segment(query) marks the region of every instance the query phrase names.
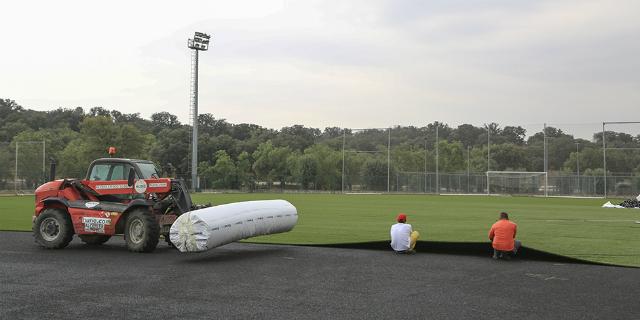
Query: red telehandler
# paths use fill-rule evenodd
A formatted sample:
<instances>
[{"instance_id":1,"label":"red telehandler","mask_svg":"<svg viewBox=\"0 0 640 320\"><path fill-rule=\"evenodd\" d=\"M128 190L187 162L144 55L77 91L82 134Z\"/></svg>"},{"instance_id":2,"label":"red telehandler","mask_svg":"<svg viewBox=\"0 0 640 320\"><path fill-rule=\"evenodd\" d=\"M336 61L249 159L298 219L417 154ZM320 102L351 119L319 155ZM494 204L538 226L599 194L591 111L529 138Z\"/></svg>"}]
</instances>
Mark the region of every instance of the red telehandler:
<instances>
[{"instance_id":1,"label":"red telehandler","mask_svg":"<svg viewBox=\"0 0 640 320\"><path fill-rule=\"evenodd\" d=\"M67 246L76 233L84 243L96 245L104 243L116 234L123 234L129 250L135 252L150 252L155 249L162 234L170 245L168 233L171 225L179 215L200 207L193 205L187 189L183 181L178 179L160 178L152 161L117 158L101 158L92 162L84 179L61 179L48 182L37 188L32 230L36 242L43 247L51 249L59 249ZM52 178L55 174L55 163L52 163Z\"/></svg>"}]
</instances>

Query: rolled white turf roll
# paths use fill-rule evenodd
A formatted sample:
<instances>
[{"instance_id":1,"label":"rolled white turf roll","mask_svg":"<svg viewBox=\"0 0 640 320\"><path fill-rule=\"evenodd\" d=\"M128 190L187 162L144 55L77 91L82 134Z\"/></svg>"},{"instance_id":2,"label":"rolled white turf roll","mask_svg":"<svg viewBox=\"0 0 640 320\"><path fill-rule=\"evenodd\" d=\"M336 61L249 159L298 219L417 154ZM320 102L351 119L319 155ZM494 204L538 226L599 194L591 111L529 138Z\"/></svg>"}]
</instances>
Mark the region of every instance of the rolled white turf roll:
<instances>
[{"instance_id":1,"label":"rolled white turf roll","mask_svg":"<svg viewBox=\"0 0 640 320\"><path fill-rule=\"evenodd\" d=\"M182 252L201 252L239 240L261 235L280 233L290 231L296 225L298 217L296 208L290 203L284 200L265 200L263 201L251 201L226 204L192 211L182 214L173 224L170 229L170 241Z\"/></svg>"}]
</instances>

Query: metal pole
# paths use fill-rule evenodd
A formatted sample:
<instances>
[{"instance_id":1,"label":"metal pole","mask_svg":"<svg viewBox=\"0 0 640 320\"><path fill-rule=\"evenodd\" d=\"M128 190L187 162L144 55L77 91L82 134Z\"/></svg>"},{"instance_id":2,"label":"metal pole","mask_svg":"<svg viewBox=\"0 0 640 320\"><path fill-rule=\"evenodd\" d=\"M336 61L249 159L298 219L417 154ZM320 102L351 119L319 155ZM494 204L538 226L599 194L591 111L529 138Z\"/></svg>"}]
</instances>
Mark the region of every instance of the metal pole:
<instances>
[{"instance_id":1,"label":"metal pole","mask_svg":"<svg viewBox=\"0 0 640 320\"><path fill-rule=\"evenodd\" d=\"M579 158L579 144L581 143L576 143L576 157L577 171L578 189L579 194L580 192L581 187L580 184L580 175Z\"/></svg>"},{"instance_id":2,"label":"metal pole","mask_svg":"<svg viewBox=\"0 0 640 320\"><path fill-rule=\"evenodd\" d=\"M46 140L43 139L43 147L42 151L43 151L42 165L43 183L46 182L46 173L45 160L46 144Z\"/></svg>"},{"instance_id":3,"label":"metal pole","mask_svg":"<svg viewBox=\"0 0 640 320\"><path fill-rule=\"evenodd\" d=\"M490 127L491 126L487 125L487 171L490 171Z\"/></svg>"},{"instance_id":4,"label":"metal pole","mask_svg":"<svg viewBox=\"0 0 640 320\"><path fill-rule=\"evenodd\" d=\"M425 136L424 157L424 192L427 193L427 139Z\"/></svg>"},{"instance_id":5,"label":"metal pole","mask_svg":"<svg viewBox=\"0 0 640 320\"><path fill-rule=\"evenodd\" d=\"M18 148L19 143L20 142L16 141L15 162L14 185L14 190L17 195L18 193L18 154L19 146Z\"/></svg>"},{"instance_id":6,"label":"metal pole","mask_svg":"<svg viewBox=\"0 0 640 320\"><path fill-rule=\"evenodd\" d=\"M436 137L435 144L436 150L436 194L438 194L440 193L439 184L439 148L438 144L439 140L439 134L438 129L439 123L436 122Z\"/></svg>"},{"instance_id":7,"label":"metal pole","mask_svg":"<svg viewBox=\"0 0 640 320\"><path fill-rule=\"evenodd\" d=\"M388 168L387 181L387 191L389 194L390 190L390 153L391 135L391 127L389 127L388 130L388 155L387 160L388 160L387 164Z\"/></svg>"},{"instance_id":8,"label":"metal pole","mask_svg":"<svg viewBox=\"0 0 640 320\"><path fill-rule=\"evenodd\" d=\"M606 152L605 131L605 122L603 122L602 138L603 152L603 166L604 192L604 198L608 197L607 196L607 175L606 156Z\"/></svg>"},{"instance_id":9,"label":"metal pole","mask_svg":"<svg viewBox=\"0 0 640 320\"><path fill-rule=\"evenodd\" d=\"M343 135L342 154L342 180L341 185L342 189L342 193L344 193L344 189L345 171L345 149L346 133L346 129L343 129Z\"/></svg>"},{"instance_id":10,"label":"metal pole","mask_svg":"<svg viewBox=\"0 0 640 320\"><path fill-rule=\"evenodd\" d=\"M487 179L487 193L489 196L490 192L489 187L490 189L489 179L490 163L490 126L488 123L487 128L487 175L486 173Z\"/></svg>"},{"instance_id":11,"label":"metal pole","mask_svg":"<svg viewBox=\"0 0 640 320\"><path fill-rule=\"evenodd\" d=\"M193 191L197 191L198 186L197 179L198 175L197 170L198 158L197 154L198 150L198 50L193 49L194 52L192 57L194 66L192 96L192 111L193 109L192 132L192 183L191 183Z\"/></svg>"},{"instance_id":12,"label":"metal pole","mask_svg":"<svg viewBox=\"0 0 640 320\"><path fill-rule=\"evenodd\" d=\"M470 146L467 146L467 193L470 193L469 187L470 185L470 150Z\"/></svg>"},{"instance_id":13,"label":"metal pole","mask_svg":"<svg viewBox=\"0 0 640 320\"><path fill-rule=\"evenodd\" d=\"M545 197L549 196L548 195L548 153L547 148L546 123L544 123L543 126L543 145L544 149L543 154L543 160L545 176Z\"/></svg>"}]
</instances>

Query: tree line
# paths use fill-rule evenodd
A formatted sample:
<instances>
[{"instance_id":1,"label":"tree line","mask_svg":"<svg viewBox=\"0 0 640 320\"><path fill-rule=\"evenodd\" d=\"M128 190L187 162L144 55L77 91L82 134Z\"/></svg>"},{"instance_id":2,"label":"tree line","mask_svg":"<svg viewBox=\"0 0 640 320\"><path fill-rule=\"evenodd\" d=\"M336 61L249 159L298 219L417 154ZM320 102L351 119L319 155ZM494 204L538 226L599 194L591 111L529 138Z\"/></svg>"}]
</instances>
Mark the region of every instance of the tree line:
<instances>
[{"instance_id":1,"label":"tree line","mask_svg":"<svg viewBox=\"0 0 640 320\"><path fill-rule=\"evenodd\" d=\"M466 172L483 173L488 169L498 171L544 171L544 135L542 131L530 133L520 126L501 126L494 122L480 127L465 123L454 128L437 121L422 126L394 126L390 130L376 129L354 131L337 127L317 128L294 125L276 130L249 123L233 124L207 113L198 116L199 136L199 176L207 187L227 189L253 189L259 184L284 186L291 182L301 189L324 190L340 190L342 181L343 164L347 184L386 185L388 156L392 176L401 172L435 172L438 152L438 170L442 173ZM139 113L125 113L100 107L84 108L60 108L48 111L38 111L24 108L11 99L1 99L0 108L0 184L13 178L12 166L16 143L31 141L46 141L47 156L58 161L58 177L84 177L90 161L107 155L107 147L116 146L120 157L152 160L167 174L189 179L191 125L181 123L175 115L165 111L154 113L149 120L142 118ZM556 174L576 174L579 165L581 175L603 175L602 132L595 132L591 140L577 138L557 128L547 126L548 170ZM640 151L631 149L607 150L607 174L640 174ZM607 146L622 148L640 148L640 137L621 132L606 131ZM42 171L20 172L20 178L35 181L42 177ZM34 162L33 168L41 168L42 158L25 156L20 162ZM491 139L489 163L487 157L487 133Z\"/></svg>"}]
</instances>

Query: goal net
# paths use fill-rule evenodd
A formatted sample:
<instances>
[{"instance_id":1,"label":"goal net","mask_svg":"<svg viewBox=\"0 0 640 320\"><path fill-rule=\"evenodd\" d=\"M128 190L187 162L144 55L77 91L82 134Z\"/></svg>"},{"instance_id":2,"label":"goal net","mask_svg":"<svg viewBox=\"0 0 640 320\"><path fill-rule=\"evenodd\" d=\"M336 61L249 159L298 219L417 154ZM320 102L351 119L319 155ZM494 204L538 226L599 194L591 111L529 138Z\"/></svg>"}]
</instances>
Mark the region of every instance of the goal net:
<instances>
[{"instance_id":1,"label":"goal net","mask_svg":"<svg viewBox=\"0 0 640 320\"><path fill-rule=\"evenodd\" d=\"M553 187L548 185L547 173L545 172L495 171L486 171L487 185L487 194L498 194L521 195L532 195L547 196Z\"/></svg>"}]
</instances>

